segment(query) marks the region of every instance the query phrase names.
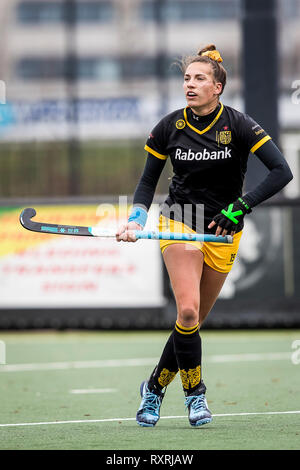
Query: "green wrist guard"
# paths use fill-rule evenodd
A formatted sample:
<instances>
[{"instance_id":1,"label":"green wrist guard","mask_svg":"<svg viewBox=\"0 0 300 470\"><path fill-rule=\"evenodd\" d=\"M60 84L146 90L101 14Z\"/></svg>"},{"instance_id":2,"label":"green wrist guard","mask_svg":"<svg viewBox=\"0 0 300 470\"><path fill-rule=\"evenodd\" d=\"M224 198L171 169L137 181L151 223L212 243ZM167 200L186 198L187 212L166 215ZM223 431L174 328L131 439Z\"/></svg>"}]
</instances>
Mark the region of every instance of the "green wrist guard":
<instances>
[{"instance_id":1,"label":"green wrist guard","mask_svg":"<svg viewBox=\"0 0 300 470\"><path fill-rule=\"evenodd\" d=\"M238 198L238 200L233 203L229 204L227 208L222 210L221 213L227 217L230 221L237 225L241 220L237 217L243 216L242 217L247 213L251 212L251 210L249 206L242 198Z\"/></svg>"}]
</instances>

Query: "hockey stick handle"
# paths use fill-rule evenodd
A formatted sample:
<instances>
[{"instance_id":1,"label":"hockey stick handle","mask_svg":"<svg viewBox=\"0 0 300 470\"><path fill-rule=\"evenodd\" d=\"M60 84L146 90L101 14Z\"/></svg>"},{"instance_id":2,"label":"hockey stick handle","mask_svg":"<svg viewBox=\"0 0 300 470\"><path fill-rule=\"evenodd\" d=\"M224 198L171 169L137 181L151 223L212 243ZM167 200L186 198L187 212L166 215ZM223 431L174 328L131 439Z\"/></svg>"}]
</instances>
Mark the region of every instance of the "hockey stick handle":
<instances>
[{"instance_id":1,"label":"hockey stick handle","mask_svg":"<svg viewBox=\"0 0 300 470\"><path fill-rule=\"evenodd\" d=\"M136 239L163 240L193 241L204 242L211 242L233 244L233 237L229 235L223 236L217 236L210 234L185 233L175 232L164 232L141 230L135 230L131 231L135 235ZM116 232L102 229L95 227L90 227L89 229L93 236L107 238L116 237Z\"/></svg>"},{"instance_id":2,"label":"hockey stick handle","mask_svg":"<svg viewBox=\"0 0 300 470\"><path fill-rule=\"evenodd\" d=\"M210 234L187 233L173 232L166 232L144 231L135 231L136 238L139 239L169 240L187 241L210 242L224 243L233 244L233 237L229 235L223 236L217 236Z\"/></svg>"}]
</instances>

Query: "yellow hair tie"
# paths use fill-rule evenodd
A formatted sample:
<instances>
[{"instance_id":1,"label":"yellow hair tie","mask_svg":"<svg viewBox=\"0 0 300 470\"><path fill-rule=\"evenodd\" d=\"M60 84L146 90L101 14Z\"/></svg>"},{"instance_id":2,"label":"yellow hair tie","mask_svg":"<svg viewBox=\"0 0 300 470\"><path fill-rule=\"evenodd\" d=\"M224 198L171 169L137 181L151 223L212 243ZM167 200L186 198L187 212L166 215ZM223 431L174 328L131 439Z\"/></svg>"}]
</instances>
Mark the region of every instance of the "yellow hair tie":
<instances>
[{"instance_id":1,"label":"yellow hair tie","mask_svg":"<svg viewBox=\"0 0 300 470\"><path fill-rule=\"evenodd\" d=\"M213 60L217 61L218 62L223 62L223 60L219 52L220 51L214 50L210 50L205 52L204 52L200 55L203 56L207 56Z\"/></svg>"}]
</instances>

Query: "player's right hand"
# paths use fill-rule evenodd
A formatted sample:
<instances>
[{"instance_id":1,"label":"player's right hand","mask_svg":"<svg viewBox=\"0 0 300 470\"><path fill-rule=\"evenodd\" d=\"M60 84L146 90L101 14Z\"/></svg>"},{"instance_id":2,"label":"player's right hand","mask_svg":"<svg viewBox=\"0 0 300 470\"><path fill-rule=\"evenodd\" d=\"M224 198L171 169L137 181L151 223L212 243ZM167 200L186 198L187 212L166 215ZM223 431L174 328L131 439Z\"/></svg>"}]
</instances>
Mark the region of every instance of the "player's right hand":
<instances>
[{"instance_id":1,"label":"player's right hand","mask_svg":"<svg viewBox=\"0 0 300 470\"><path fill-rule=\"evenodd\" d=\"M122 241L127 242L136 242L137 240L134 233L135 230L142 230L142 229L141 225L140 225L135 222L128 222L127 224L121 225L118 229L116 234L116 238L118 242Z\"/></svg>"}]
</instances>

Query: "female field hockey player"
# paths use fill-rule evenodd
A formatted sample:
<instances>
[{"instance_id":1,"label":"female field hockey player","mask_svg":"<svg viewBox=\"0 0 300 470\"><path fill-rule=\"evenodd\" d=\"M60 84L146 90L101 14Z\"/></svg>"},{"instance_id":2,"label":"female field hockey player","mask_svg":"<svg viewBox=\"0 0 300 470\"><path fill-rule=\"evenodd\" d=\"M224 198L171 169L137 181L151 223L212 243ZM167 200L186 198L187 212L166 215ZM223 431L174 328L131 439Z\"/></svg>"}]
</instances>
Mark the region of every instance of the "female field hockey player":
<instances>
[{"instance_id":1,"label":"female field hockey player","mask_svg":"<svg viewBox=\"0 0 300 470\"><path fill-rule=\"evenodd\" d=\"M167 198L161 210L159 225L160 231L190 232L201 231L218 235L232 234L234 244L167 240L159 242L176 301L177 315L175 326L164 348L159 362L148 379L141 384L142 401L135 418L140 426L154 426L160 418L160 408L167 387L179 371L189 415L189 421L192 426L199 426L211 422L212 418L205 396L206 389L201 372L201 360L202 350L199 329L215 303L236 256L242 233L244 216L250 213L253 208L279 191L292 179L292 174L283 156L270 137L251 117L221 103L219 99L226 85L226 74L220 54L212 44L199 51L198 55L185 58L182 62L184 77L183 87L187 104L187 108L177 110L163 118L152 130L145 147L148 154L144 170L135 192L133 208L126 225L118 228L117 241L136 242L133 230L140 230L144 227L157 184L167 158L171 158L174 173ZM267 176L254 190L242 195L242 191L248 156L251 151L270 170ZM203 225L200 230L197 214L204 206Z\"/></svg>"}]
</instances>

